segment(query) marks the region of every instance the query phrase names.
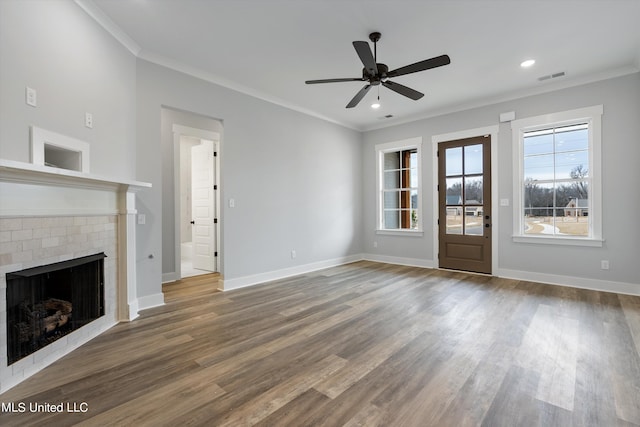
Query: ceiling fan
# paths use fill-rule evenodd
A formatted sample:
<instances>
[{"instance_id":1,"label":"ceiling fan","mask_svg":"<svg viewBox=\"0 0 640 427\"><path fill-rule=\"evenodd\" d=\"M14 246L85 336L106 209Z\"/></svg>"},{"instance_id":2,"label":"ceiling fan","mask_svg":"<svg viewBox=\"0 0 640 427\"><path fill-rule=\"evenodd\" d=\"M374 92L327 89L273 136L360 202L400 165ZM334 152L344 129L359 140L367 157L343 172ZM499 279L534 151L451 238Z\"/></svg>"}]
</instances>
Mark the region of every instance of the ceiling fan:
<instances>
[{"instance_id":1,"label":"ceiling fan","mask_svg":"<svg viewBox=\"0 0 640 427\"><path fill-rule=\"evenodd\" d=\"M374 43L374 49L373 54L370 48L369 43L365 41L354 41L353 45L358 55L364 66L361 78L344 78L313 80L309 80L304 83L308 84L331 83L338 82L361 81L366 81L369 83L361 89L346 106L346 108L353 108L363 99L372 86L378 86L381 84L389 89L414 100L422 98L424 94L408 87L388 80L388 79L408 74L422 71L450 64L450 59L448 55L443 55L425 60L389 71L388 66L381 63L377 63L377 43L381 37L381 33L374 32L369 35L369 39Z\"/></svg>"}]
</instances>

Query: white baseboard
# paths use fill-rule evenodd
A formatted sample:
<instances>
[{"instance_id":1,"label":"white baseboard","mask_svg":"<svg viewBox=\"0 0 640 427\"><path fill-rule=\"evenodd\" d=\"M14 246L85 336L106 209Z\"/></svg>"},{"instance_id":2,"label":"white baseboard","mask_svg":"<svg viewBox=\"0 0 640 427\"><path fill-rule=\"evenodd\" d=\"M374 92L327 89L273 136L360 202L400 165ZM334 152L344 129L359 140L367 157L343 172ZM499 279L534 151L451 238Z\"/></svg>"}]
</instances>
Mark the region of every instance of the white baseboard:
<instances>
[{"instance_id":1,"label":"white baseboard","mask_svg":"<svg viewBox=\"0 0 640 427\"><path fill-rule=\"evenodd\" d=\"M164 305L164 295L161 291L160 293L147 296L139 297L138 300L138 311L158 306Z\"/></svg>"},{"instance_id":2,"label":"white baseboard","mask_svg":"<svg viewBox=\"0 0 640 427\"><path fill-rule=\"evenodd\" d=\"M363 258L361 254L360 254L322 261L264 273L231 279L225 279L223 283L223 290L228 291L258 284L297 275L304 274L322 269L341 265L362 260Z\"/></svg>"},{"instance_id":3,"label":"white baseboard","mask_svg":"<svg viewBox=\"0 0 640 427\"><path fill-rule=\"evenodd\" d=\"M136 319L139 315L139 303L137 299L128 304L128 319L125 320L128 321L132 321Z\"/></svg>"},{"instance_id":4,"label":"white baseboard","mask_svg":"<svg viewBox=\"0 0 640 427\"><path fill-rule=\"evenodd\" d=\"M640 296L640 284L610 281L595 279L550 274L506 269L499 269L496 275L500 277L512 279L529 281L562 286L599 291L638 296Z\"/></svg>"},{"instance_id":5,"label":"white baseboard","mask_svg":"<svg viewBox=\"0 0 640 427\"><path fill-rule=\"evenodd\" d=\"M163 284L176 281L179 279L178 276L177 272L171 272L169 273L163 273L162 276L162 284Z\"/></svg>"},{"instance_id":6,"label":"white baseboard","mask_svg":"<svg viewBox=\"0 0 640 427\"><path fill-rule=\"evenodd\" d=\"M433 260L427 260L411 258L399 257L367 253L362 255L363 260L385 263L408 266L416 267L429 268L436 268Z\"/></svg>"}]
</instances>

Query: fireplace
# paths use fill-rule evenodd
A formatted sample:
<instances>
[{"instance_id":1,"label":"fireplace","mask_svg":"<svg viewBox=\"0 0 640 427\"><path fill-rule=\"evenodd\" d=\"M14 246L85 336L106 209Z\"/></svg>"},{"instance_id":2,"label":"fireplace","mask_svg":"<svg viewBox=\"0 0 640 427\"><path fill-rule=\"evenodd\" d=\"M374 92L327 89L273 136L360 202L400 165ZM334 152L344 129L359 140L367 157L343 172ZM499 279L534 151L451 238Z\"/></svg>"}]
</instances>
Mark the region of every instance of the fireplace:
<instances>
[{"instance_id":1,"label":"fireplace","mask_svg":"<svg viewBox=\"0 0 640 427\"><path fill-rule=\"evenodd\" d=\"M137 295L136 220L136 193L152 185L147 183L112 178L75 171L0 159L0 393L4 392L120 322L136 319L140 309L162 304L162 294L149 296L141 303ZM17 291L13 283L9 292L8 280L25 282L46 264L66 268L77 259L96 255L103 258L97 274L101 284L99 290L90 291L83 285L81 296L94 291L98 302L91 310L83 308L83 302L76 301L79 290L74 287L56 291L58 295L43 295L41 288L33 288L32 294L38 298L39 303L23 302L22 317L40 317L48 327L20 320L20 305L25 299L28 287ZM145 263L157 262L150 257ZM21 328L26 331L21 333L14 330ZM55 325L56 332L49 331Z\"/></svg>"},{"instance_id":2,"label":"fireplace","mask_svg":"<svg viewBox=\"0 0 640 427\"><path fill-rule=\"evenodd\" d=\"M105 314L104 303L104 263L105 253L96 254L23 270L6 274L7 328L7 350L8 364L12 364L48 345L77 329L97 319Z\"/></svg>"}]
</instances>

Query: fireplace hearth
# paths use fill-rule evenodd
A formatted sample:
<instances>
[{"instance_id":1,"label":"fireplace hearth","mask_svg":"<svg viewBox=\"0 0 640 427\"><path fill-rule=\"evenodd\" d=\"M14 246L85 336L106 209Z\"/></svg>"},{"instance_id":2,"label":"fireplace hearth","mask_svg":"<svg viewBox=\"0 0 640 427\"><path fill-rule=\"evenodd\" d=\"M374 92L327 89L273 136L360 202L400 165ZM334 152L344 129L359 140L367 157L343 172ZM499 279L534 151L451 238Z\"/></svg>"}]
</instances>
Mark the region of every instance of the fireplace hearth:
<instances>
[{"instance_id":1,"label":"fireplace hearth","mask_svg":"<svg viewBox=\"0 0 640 427\"><path fill-rule=\"evenodd\" d=\"M32 268L6 274L7 286L6 294L7 308L7 351L8 363L11 364L35 352L71 332L104 315L104 252L56 263Z\"/></svg>"}]
</instances>

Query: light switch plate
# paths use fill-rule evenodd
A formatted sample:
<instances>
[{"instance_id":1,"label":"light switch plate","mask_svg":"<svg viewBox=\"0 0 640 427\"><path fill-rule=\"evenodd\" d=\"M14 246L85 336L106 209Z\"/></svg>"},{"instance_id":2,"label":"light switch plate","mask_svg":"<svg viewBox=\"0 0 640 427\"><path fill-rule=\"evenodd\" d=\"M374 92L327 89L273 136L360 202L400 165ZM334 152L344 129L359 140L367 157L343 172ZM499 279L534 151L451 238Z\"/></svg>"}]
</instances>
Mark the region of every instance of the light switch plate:
<instances>
[{"instance_id":1,"label":"light switch plate","mask_svg":"<svg viewBox=\"0 0 640 427\"><path fill-rule=\"evenodd\" d=\"M85 127L89 128L93 128L93 118L91 113L87 112L86 114L85 112Z\"/></svg>"},{"instance_id":2,"label":"light switch plate","mask_svg":"<svg viewBox=\"0 0 640 427\"><path fill-rule=\"evenodd\" d=\"M26 104L35 107L37 106L37 94L36 90L32 88L27 86L26 89L26 95L25 93L26 99Z\"/></svg>"}]
</instances>

